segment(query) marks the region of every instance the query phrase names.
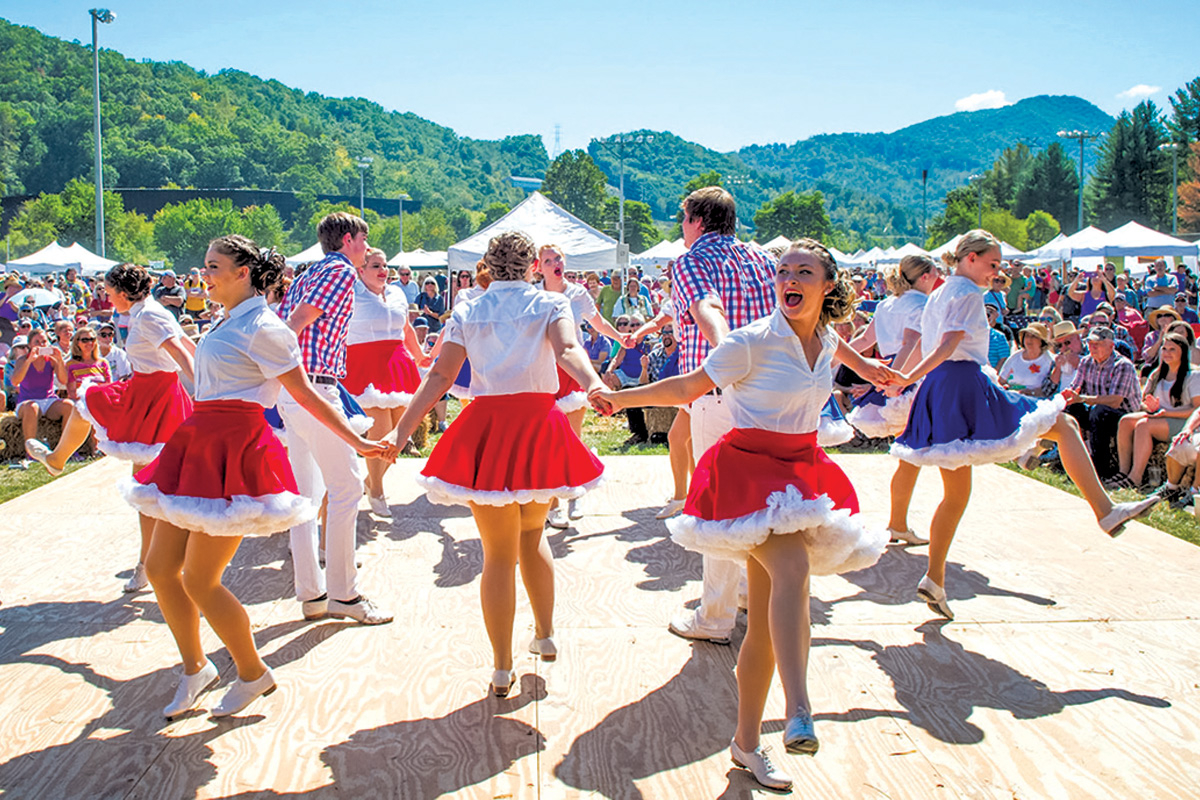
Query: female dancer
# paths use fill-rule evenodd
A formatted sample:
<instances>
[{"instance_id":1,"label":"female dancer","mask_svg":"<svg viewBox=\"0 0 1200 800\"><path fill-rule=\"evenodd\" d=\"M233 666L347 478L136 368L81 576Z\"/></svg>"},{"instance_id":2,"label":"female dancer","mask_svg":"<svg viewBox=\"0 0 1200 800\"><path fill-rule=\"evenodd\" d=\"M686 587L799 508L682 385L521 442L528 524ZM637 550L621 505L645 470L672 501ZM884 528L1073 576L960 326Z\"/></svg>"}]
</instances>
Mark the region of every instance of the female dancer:
<instances>
[{"instance_id":1,"label":"female dancer","mask_svg":"<svg viewBox=\"0 0 1200 800\"><path fill-rule=\"evenodd\" d=\"M568 300L556 293L542 292L528 282L537 254L531 239L520 232L507 232L492 238L484 258L493 280L486 293L455 309L439 357L398 424L397 441L404 441L427 412L449 388L465 357L471 358L473 401L463 410L436 445L419 479L432 503L469 505L479 530L484 558L481 586L482 612L495 659L491 690L498 696L507 696L514 681L512 633L515 604L514 568L519 564L535 619L535 635L528 649L548 661L557 657L552 637L554 596L553 558L542 532L550 499L578 497L598 483L604 467L576 436L552 396L557 386L556 359L568 375L592 391L603 386L579 344Z\"/></svg>"},{"instance_id":2,"label":"female dancer","mask_svg":"<svg viewBox=\"0 0 1200 800\"><path fill-rule=\"evenodd\" d=\"M884 274L892 296L880 304L865 334L851 342L851 346L860 350L874 339L881 353L897 371L909 369L921 358L921 318L927 299L940 277L932 259L919 255L905 256L896 268ZM858 399L849 416L850 422L870 437L894 437L903 432L915 394L911 389L902 392L890 387L886 392L873 389ZM900 459L891 482L891 496L888 532L891 541L918 545L929 543L909 526L907 517L920 467Z\"/></svg>"},{"instance_id":3,"label":"female dancer","mask_svg":"<svg viewBox=\"0 0 1200 800\"><path fill-rule=\"evenodd\" d=\"M591 295L584 286L564 280L565 257L560 247L552 243L539 247L535 270L543 276L543 288L547 291L563 294L569 300L577 340L582 322L586 321L603 335L627 345L628 334L619 333L600 313ZM559 366L559 386L555 396L557 405L567 417L569 423L576 436L581 436L583 420L586 412L587 400L578 383ZM553 528L565 529L570 524L568 520L577 520L583 516L579 498L571 498L565 512L556 499L551 502L551 509L548 521Z\"/></svg>"},{"instance_id":4,"label":"female dancer","mask_svg":"<svg viewBox=\"0 0 1200 800\"><path fill-rule=\"evenodd\" d=\"M894 376L888 368L855 352L829 328L831 322L847 317L853 310L854 288L825 247L811 239L799 239L786 250L778 263L775 284L777 307L772 314L730 333L696 371L647 386L615 392L604 390L589 395L614 410L631 405L678 405L721 387L736 426L698 460L683 516L667 521L673 540L690 549L748 563L747 630L738 658L738 724L730 749L735 764L751 770L759 782L774 789L790 788L792 780L772 763L760 740L761 721L774 669L777 665L788 705L784 744L788 752L813 754L818 750L806 684L809 643L809 576L863 569L876 561L887 544L883 531L869 531L857 520L858 500L849 479L817 444L818 417L832 389L832 360L836 357L862 376L883 384Z\"/></svg>"},{"instance_id":5,"label":"female dancer","mask_svg":"<svg viewBox=\"0 0 1200 800\"><path fill-rule=\"evenodd\" d=\"M192 402L180 382L179 372L192 381L194 343L185 335L174 316L150 296L153 281L145 267L126 263L112 267L105 276L104 286L116 311L129 318L125 350L135 374L129 380L89 386L80 396L53 451L40 441L27 442L28 455L44 464L51 475L59 475L69 459L95 429L100 450L110 456L132 462L135 473L158 456L164 444L192 411ZM155 521L140 514L141 547L135 572L123 589L127 592L142 591L148 584L145 565Z\"/></svg>"},{"instance_id":6,"label":"female dancer","mask_svg":"<svg viewBox=\"0 0 1200 800\"><path fill-rule=\"evenodd\" d=\"M892 444L891 453L912 465L940 467L945 488L943 499L932 520L928 571L916 591L935 613L953 620L944 587L946 556L971 493L971 465L1003 462L1020 456L1023 465L1030 463L1040 439L1056 441L1063 466L1092 508L1102 529L1115 538L1128 521L1147 512L1159 498L1114 505L1102 487L1073 418L1063 412L1064 396L1039 401L1001 388L980 368L987 363L988 327L980 287L987 285L1000 268L1000 242L987 231L974 230L963 235L954 254L946 253L942 259L957 271L928 299L922 320L922 361L900 378L902 386L925 378L916 393L905 432Z\"/></svg>"},{"instance_id":7,"label":"female dancer","mask_svg":"<svg viewBox=\"0 0 1200 800\"><path fill-rule=\"evenodd\" d=\"M1140 488L1155 442L1170 442L1182 431L1193 410L1200 405L1200 372L1192 373L1188 354L1190 346L1187 338L1180 333L1168 332L1162 341L1159 351L1159 363L1144 384L1142 410L1124 415L1119 422L1117 435L1119 473L1108 485L1114 488Z\"/></svg>"},{"instance_id":8,"label":"female dancer","mask_svg":"<svg viewBox=\"0 0 1200 800\"><path fill-rule=\"evenodd\" d=\"M140 512L157 520L146 568L160 608L179 649L184 667L174 698L163 710L168 719L194 708L200 695L218 681L218 671L205 654L198 629L201 612L226 646L236 666L237 678L211 713L218 717L237 713L255 699L274 690L276 680L257 652L246 611L220 579L245 535L267 535L314 518L318 508L299 494L285 449L266 423L263 410L275 404L281 386L316 417L366 457L394 458L394 447L365 440L348 427L341 414L313 389L302 367L296 335L271 311L262 295L281 278L285 259L273 250L260 250L251 240L235 235L213 240L205 257L204 277L211 297L225 309L225 315L206 332L196 351L196 404L194 413L179 427L152 463L121 485L122 495Z\"/></svg>"},{"instance_id":9,"label":"female dancer","mask_svg":"<svg viewBox=\"0 0 1200 800\"><path fill-rule=\"evenodd\" d=\"M384 253L377 248L369 248L354 287L354 308L347 333L346 376L342 383L373 423L366 435L372 439L382 438L392 431L420 382L418 364L426 360L408 318L408 303L403 289L387 282L388 270ZM369 459L367 463L366 491L372 512L384 517L392 517L383 489L383 477L390 463L382 459Z\"/></svg>"}]
</instances>

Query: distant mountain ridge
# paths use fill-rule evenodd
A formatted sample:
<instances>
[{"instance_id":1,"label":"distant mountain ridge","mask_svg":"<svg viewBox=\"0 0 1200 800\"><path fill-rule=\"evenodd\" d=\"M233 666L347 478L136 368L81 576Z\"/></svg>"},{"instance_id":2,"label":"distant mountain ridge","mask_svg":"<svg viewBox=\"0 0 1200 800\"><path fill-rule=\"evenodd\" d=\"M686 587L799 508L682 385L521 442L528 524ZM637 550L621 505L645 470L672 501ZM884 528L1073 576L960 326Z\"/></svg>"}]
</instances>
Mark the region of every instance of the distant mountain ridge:
<instances>
[{"instance_id":1,"label":"distant mountain ridge","mask_svg":"<svg viewBox=\"0 0 1200 800\"><path fill-rule=\"evenodd\" d=\"M204 189L238 188L357 195L362 173L368 196L394 197L405 191L421 202L480 209L495 201L514 203L524 194L509 181L511 175L541 176L550 162L540 135L512 135L498 141L472 139L410 113L392 112L362 98L330 98L230 69L210 76L179 62L136 62L110 50L101 50L106 186L153 187L174 185ZM928 211L936 214L945 192L988 168L1003 149L1023 141L1036 150L1054 141L1060 128L1108 131L1114 120L1085 99L1039 95L1002 108L937 117L890 133L847 133L816 136L790 144L751 145L723 154L668 132L646 131L655 141L625 151L626 197L647 202L658 220L673 218L685 183L703 172L717 170L738 200L743 222L750 223L760 204L789 189L824 191L834 224L874 235L913 235L921 224L921 169L929 169ZM70 179L91 177L91 56L88 48L0 20L0 195L59 192ZM619 171L615 153L593 142L588 151L615 186ZM361 173L356 159L365 155L375 160Z\"/></svg>"}]
</instances>

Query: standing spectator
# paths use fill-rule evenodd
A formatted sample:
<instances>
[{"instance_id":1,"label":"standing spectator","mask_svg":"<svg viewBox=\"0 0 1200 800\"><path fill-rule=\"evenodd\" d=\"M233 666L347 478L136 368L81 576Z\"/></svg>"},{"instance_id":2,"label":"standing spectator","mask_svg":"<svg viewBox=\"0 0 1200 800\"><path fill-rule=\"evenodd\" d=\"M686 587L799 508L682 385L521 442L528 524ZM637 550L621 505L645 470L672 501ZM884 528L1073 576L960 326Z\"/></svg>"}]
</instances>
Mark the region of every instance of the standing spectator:
<instances>
[{"instance_id":1,"label":"standing spectator","mask_svg":"<svg viewBox=\"0 0 1200 800\"><path fill-rule=\"evenodd\" d=\"M73 304L77 312L81 312L87 309L92 296L87 284L79 279L77 271L74 267L67 267L62 284L62 290L67 299Z\"/></svg>"},{"instance_id":2,"label":"standing spectator","mask_svg":"<svg viewBox=\"0 0 1200 800\"><path fill-rule=\"evenodd\" d=\"M195 319L207 308L208 288L200 273L199 268L192 268L183 283L183 289L185 296L184 311Z\"/></svg>"},{"instance_id":3,"label":"standing spectator","mask_svg":"<svg viewBox=\"0 0 1200 800\"><path fill-rule=\"evenodd\" d=\"M433 276L425 278L423 285L423 291L417 298L416 305L421 313L420 317L425 320L430 333L437 333L442 328L442 316L446 311L446 303L444 295L440 294L437 280Z\"/></svg>"},{"instance_id":4,"label":"standing spectator","mask_svg":"<svg viewBox=\"0 0 1200 800\"><path fill-rule=\"evenodd\" d=\"M1006 291L1005 304L1002 308L1009 315L1025 314L1031 300L1030 291L1032 287L1032 282L1025 274L1019 261L1014 260L1007 265L1009 282Z\"/></svg>"},{"instance_id":5,"label":"standing spectator","mask_svg":"<svg viewBox=\"0 0 1200 800\"><path fill-rule=\"evenodd\" d=\"M1190 285L1190 277L1185 265L1181 259L1176 262L1173 276L1177 281L1178 292L1186 294L1192 288Z\"/></svg>"},{"instance_id":6,"label":"standing spectator","mask_svg":"<svg viewBox=\"0 0 1200 800\"><path fill-rule=\"evenodd\" d=\"M989 330L988 364L994 369L998 370L1011 353L1012 349L1010 337L1011 335L1000 320L1000 308L989 301L985 306Z\"/></svg>"},{"instance_id":7,"label":"standing spectator","mask_svg":"<svg viewBox=\"0 0 1200 800\"><path fill-rule=\"evenodd\" d=\"M0 351L9 345L17 334L16 329L19 316L19 310L12 300L15 295L23 289L17 278L10 276L4 280L3 293L0 297Z\"/></svg>"},{"instance_id":8,"label":"standing spectator","mask_svg":"<svg viewBox=\"0 0 1200 800\"><path fill-rule=\"evenodd\" d=\"M392 617L359 592L355 551L357 508L363 494L363 474L354 447L288 393L279 397L278 409L288 432L288 452L300 493L318 505L327 497L325 536L328 570L322 570L318 558L318 538L315 520L302 523L290 529L296 595L306 619L318 619L328 615L353 619L365 625L391 622ZM343 211L326 215L318 225L318 237L326 256L294 280L283 302L280 315L298 337L304 371L316 391L337 408L342 408L338 382L346 376L346 339L354 302L355 269L364 262L368 247L366 221Z\"/></svg>"},{"instance_id":9,"label":"standing spectator","mask_svg":"<svg viewBox=\"0 0 1200 800\"><path fill-rule=\"evenodd\" d=\"M729 332L770 314L775 306L775 260L758 247L737 241L735 234L737 219L735 200L721 187L707 187L694 191L682 202L684 243L689 249L674 265L672 296L675 324L683 345L681 373L696 371L711 349L719 345ZM736 563L705 555L703 561L703 586L700 606L694 611L685 611L670 622L669 629L679 636L727 644L737 615L737 588L743 569ZM693 453L702 454L733 428L732 412L719 394L709 393L690 403Z\"/></svg>"},{"instance_id":10,"label":"standing spectator","mask_svg":"<svg viewBox=\"0 0 1200 800\"><path fill-rule=\"evenodd\" d=\"M653 316L648 298L642 295L643 286L636 276L632 275L626 279L626 292L613 304L613 314L619 316L639 316L644 320L652 318Z\"/></svg>"},{"instance_id":11,"label":"standing spectator","mask_svg":"<svg viewBox=\"0 0 1200 800\"><path fill-rule=\"evenodd\" d=\"M1137 410L1140 406L1140 390L1135 369L1131 361L1115 351L1115 342L1112 329L1104 327L1094 327L1088 333L1089 354L1081 360L1071 387L1062 393L1068 404L1065 411L1076 418L1087 437L1090 454L1097 473L1104 479L1111 478L1116 471L1114 442L1120 420L1123 415Z\"/></svg>"},{"instance_id":12,"label":"standing spectator","mask_svg":"<svg viewBox=\"0 0 1200 800\"><path fill-rule=\"evenodd\" d=\"M602 316L610 321L614 321L614 307L617 301L621 297L623 285L620 279L618 270L610 270L608 281L599 291L595 299Z\"/></svg>"},{"instance_id":13,"label":"standing spectator","mask_svg":"<svg viewBox=\"0 0 1200 800\"><path fill-rule=\"evenodd\" d=\"M178 285L175 273L169 270L164 270L160 276L160 282L152 291L152 296L178 320L181 314L186 299L184 289Z\"/></svg>"},{"instance_id":14,"label":"standing spectator","mask_svg":"<svg viewBox=\"0 0 1200 800\"><path fill-rule=\"evenodd\" d=\"M108 362L111 375L114 381L125 381L132 377L133 371L129 358L124 349L116 345L115 341L116 327L112 322L102 322L99 326L97 332L97 338L99 349L99 355Z\"/></svg>"},{"instance_id":15,"label":"standing spectator","mask_svg":"<svg viewBox=\"0 0 1200 800\"><path fill-rule=\"evenodd\" d=\"M397 270L397 280L393 283L404 292L409 305L414 304L420 291L420 287L412 279L412 272L410 267L401 265Z\"/></svg>"},{"instance_id":16,"label":"standing spectator","mask_svg":"<svg viewBox=\"0 0 1200 800\"><path fill-rule=\"evenodd\" d=\"M57 284L55 275L49 274L43 279L44 283L44 288L56 296L60 303L66 301L66 295Z\"/></svg>"},{"instance_id":17,"label":"standing spectator","mask_svg":"<svg viewBox=\"0 0 1200 800\"><path fill-rule=\"evenodd\" d=\"M991 279L990 287L984 294L984 304L996 308L998 319L1003 319L1005 310L1007 306L1007 293L1011 283L1011 279L1003 273L999 273Z\"/></svg>"},{"instance_id":18,"label":"standing spectator","mask_svg":"<svg viewBox=\"0 0 1200 800\"><path fill-rule=\"evenodd\" d=\"M1154 262L1152 274L1147 276L1145 285L1146 289L1146 295L1145 308L1148 316L1151 310L1166 306L1172 306L1175 294L1183 290L1176 277L1168 274L1166 262L1160 259Z\"/></svg>"},{"instance_id":19,"label":"standing spectator","mask_svg":"<svg viewBox=\"0 0 1200 800\"><path fill-rule=\"evenodd\" d=\"M583 283L587 291L599 309L599 297L603 287L600 281L598 273L592 272L587 272L584 276ZM601 309L602 316L608 317L603 314L603 310Z\"/></svg>"}]
</instances>

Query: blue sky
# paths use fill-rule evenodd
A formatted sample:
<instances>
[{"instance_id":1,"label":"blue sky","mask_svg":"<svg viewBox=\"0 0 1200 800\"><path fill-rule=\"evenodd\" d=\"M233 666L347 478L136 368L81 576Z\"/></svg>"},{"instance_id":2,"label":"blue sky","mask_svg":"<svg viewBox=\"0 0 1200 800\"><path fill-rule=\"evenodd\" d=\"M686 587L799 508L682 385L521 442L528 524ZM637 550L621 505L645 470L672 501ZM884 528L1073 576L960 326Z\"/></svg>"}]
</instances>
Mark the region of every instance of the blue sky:
<instances>
[{"instance_id":1,"label":"blue sky","mask_svg":"<svg viewBox=\"0 0 1200 800\"><path fill-rule=\"evenodd\" d=\"M728 151L750 143L791 142L819 133L892 130L958 109L985 107L1040 94L1076 94L1114 114L1147 96L1166 109L1167 96L1200 73L1193 45L1200 37L1200 19L1193 2L1071 2L1010 0L983 8L979 4L923 1L816 3L761 0L677 3L620 0L501 3L452 0L436 2L229 0L183 3L172 0L111 0L117 21L101 28L101 43L133 59L179 60L212 73L230 67L325 95L366 97L389 109L409 111L477 139L534 132L553 150L555 125L561 125L562 148L584 147L590 137L640 128L668 130L709 147ZM67 40L90 41L89 4L64 0L0 0L0 16Z\"/></svg>"}]
</instances>

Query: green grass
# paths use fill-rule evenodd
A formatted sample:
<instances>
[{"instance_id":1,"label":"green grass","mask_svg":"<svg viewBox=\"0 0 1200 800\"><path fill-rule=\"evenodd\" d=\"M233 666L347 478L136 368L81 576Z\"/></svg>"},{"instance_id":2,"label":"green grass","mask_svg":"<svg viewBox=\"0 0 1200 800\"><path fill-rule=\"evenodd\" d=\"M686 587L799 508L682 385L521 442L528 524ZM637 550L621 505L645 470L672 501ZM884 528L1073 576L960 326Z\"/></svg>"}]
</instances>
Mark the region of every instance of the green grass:
<instances>
[{"instance_id":1,"label":"green grass","mask_svg":"<svg viewBox=\"0 0 1200 800\"><path fill-rule=\"evenodd\" d=\"M21 462L9 462L9 465L0 464L0 504L48 483L53 479L41 464L31 461L27 469L7 468L12 464ZM66 466L63 475L69 474L93 462L95 458L81 461L73 461Z\"/></svg>"}]
</instances>

